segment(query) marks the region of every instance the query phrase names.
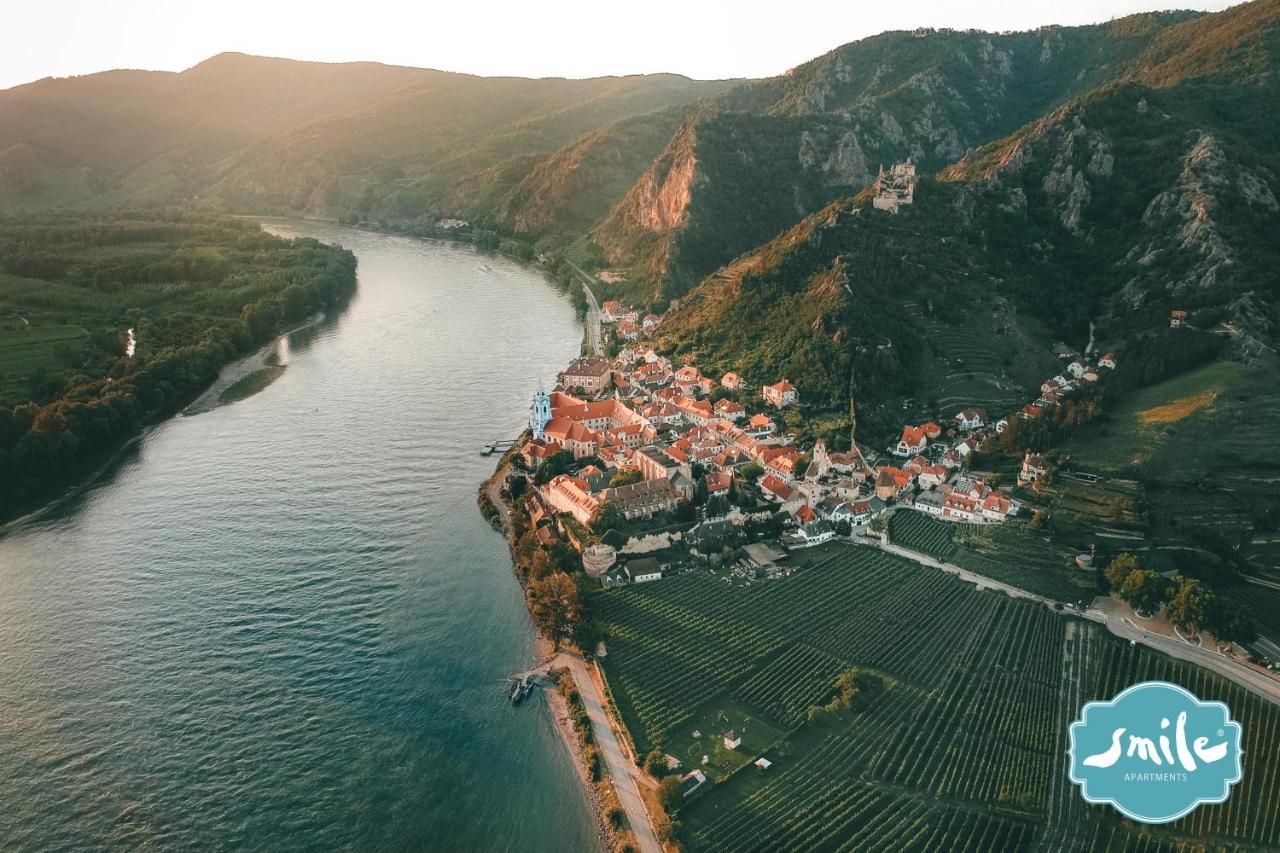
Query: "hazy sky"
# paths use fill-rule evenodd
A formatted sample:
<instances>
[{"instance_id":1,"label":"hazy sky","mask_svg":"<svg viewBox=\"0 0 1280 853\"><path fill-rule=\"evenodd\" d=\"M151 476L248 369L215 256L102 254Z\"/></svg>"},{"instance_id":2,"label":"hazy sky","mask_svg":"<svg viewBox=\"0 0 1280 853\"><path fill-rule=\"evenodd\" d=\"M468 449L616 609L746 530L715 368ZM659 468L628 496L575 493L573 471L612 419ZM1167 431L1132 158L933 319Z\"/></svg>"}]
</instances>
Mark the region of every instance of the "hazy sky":
<instances>
[{"instance_id":1,"label":"hazy sky","mask_svg":"<svg viewBox=\"0 0 1280 853\"><path fill-rule=\"evenodd\" d=\"M1222 9L1235 4L1229 0L971 0L903 0L896 2L758 0L650 0L646 3L612 0L450 0L446 3L351 0L342 3L275 0L29 0L0 6L0 89L48 76L65 76L122 67L181 70L223 50L324 61L368 60L490 75L583 77L671 70L697 78L752 77L774 75L843 43L887 30L931 26L999 30L1102 21L1137 11L1170 8Z\"/></svg>"}]
</instances>

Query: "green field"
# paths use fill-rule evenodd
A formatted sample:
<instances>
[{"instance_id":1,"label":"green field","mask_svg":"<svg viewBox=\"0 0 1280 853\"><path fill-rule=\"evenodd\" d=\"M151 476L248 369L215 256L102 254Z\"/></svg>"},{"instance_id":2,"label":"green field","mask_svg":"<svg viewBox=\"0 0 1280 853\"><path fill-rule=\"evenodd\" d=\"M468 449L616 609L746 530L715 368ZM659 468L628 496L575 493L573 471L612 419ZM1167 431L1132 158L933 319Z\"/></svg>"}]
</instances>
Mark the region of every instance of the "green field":
<instances>
[{"instance_id":1,"label":"green field","mask_svg":"<svg viewBox=\"0 0 1280 853\"><path fill-rule=\"evenodd\" d=\"M783 736L771 745L743 743L746 761L761 753L775 764L764 773L747 763L680 810L679 834L689 850L994 850L1017 849L1128 850L1275 849L1280 840L1280 709L1197 667L1128 645L1098 627L992 591L980 592L949 574L868 548L849 546L831 551L827 560L787 578L745 587L699 572L596 596L593 605L611 635L603 664L614 695L642 754L652 745L679 748L695 726L703 733L722 707L766 723ZM1088 806L1066 778L1066 730L1083 703L1147 678L1171 679L1204 698L1222 698L1246 727L1246 776L1225 806L1202 806L1188 818L1161 827L1138 827L1106 807ZM830 695L832 673L845 666L878 675L886 688L861 708L811 721L802 710Z\"/></svg>"},{"instance_id":2,"label":"green field","mask_svg":"<svg viewBox=\"0 0 1280 853\"><path fill-rule=\"evenodd\" d=\"M898 511L891 517L890 538L892 542L994 579L1058 601L1071 602L1094 597L1095 582L1092 574L1076 568L1072 550L1056 544L1017 521L998 524L971 524L941 521L917 511Z\"/></svg>"},{"instance_id":3,"label":"green field","mask_svg":"<svg viewBox=\"0 0 1280 853\"><path fill-rule=\"evenodd\" d=\"M88 343L88 332L82 327L55 323L27 326L10 322L0 329L0 398L18 398L28 393L30 376L42 372L54 374L75 368ZM0 282L0 293L4 286Z\"/></svg>"},{"instance_id":4,"label":"green field","mask_svg":"<svg viewBox=\"0 0 1280 853\"><path fill-rule=\"evenodd\" d=\"M1215 362L1132 392L1118 402L1104 426L1082 431L1061 446L1060 451L1070 455L1073 467L1099 473L1115 473L1128 470L1141 465L1159 452L1160 446L1188 420L1210 415L1219 397L1230 390L1239 380L1243 368L1238 362Z\"/></svg>"}]
</instances>

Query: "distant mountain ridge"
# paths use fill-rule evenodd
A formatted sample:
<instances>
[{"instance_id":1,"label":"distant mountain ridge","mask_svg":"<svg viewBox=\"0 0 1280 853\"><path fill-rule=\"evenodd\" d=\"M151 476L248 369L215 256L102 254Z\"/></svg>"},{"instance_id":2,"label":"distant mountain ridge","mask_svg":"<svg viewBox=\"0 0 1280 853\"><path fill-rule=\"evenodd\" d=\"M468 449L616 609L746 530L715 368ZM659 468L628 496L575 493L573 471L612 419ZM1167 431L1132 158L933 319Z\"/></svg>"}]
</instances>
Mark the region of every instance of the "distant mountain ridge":
<instances>
[{"instance_id":1,"label":"distant mountain ridge","mask_svg":"<svg viewBox=\"0 0 1280 853\"><path fill-rule=\"evenodd\" d=\"M369 63L315 63L223 53L180 73L124 71L41 81L0 92L0 210L101 207L140 202L202 202L247 211L410 217L423 215L425 204L440 206L449 190L514 159L528 162L505 179L517 184L537 162L568 142L618 120L690 102L725 89L730 83L695 81L672 74L586 80L494 78Z\"/></svg>"}]
</instances>

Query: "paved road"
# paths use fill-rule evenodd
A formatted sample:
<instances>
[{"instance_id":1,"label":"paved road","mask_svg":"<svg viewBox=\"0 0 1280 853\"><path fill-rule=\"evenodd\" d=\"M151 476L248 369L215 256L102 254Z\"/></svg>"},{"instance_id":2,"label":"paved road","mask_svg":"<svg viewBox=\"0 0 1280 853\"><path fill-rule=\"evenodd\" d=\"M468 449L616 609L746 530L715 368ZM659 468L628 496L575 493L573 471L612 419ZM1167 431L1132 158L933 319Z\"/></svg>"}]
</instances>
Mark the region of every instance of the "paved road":
<instances>
[{"instance_id":1,"label":"paved road","mask_svg":"<svg viewBox=\"0 0 1280 853\"><path fill-rule=\"evenodd\" d=\"M576 655L560 654L556 659L557 665L568 667L591 722L591 729L595 732L596 744L613 780L613 786L626 813L641 853L662 853L662 846L658 842L635 777L639 770L627 756L609 724L609 716L603 693L588 669L586 662Z\"/></svg>"},{"instance_id":2,"label":"paved road","mask_svg":"<svg viewBox=\"0 0 1280 853\"><path fill-rule=\"evenodd\" d=\"M1146 631L1123 619L1095 608L1085 610L1069 609L1055 612L1087 618L1103 625L1116 636L1139 643L1169 656L1201 665L1274 703L1280 704L1280 680L1211 649L1205 648L1172 638ZM876 547L922 564L952 573L983 588L999 589L1010 595L1052 605L1054 601L1007 584L973 573L953 564L944 563L926 555L889 543L858 536L855 541Z\"/></svg>"},{"instance_id":3,"label":"paved road","mask_svg":"<svg viewBox=\"0 0 1280 853\"><path fill-rule=\"evenodd\" d=\"M587 320L591 350L593 355L601 355L604 351L602 336L599 304L591 288L591 277L575 264L566 260L566 262L579 276L588 305Z\"/></svg>"}]
</instances>

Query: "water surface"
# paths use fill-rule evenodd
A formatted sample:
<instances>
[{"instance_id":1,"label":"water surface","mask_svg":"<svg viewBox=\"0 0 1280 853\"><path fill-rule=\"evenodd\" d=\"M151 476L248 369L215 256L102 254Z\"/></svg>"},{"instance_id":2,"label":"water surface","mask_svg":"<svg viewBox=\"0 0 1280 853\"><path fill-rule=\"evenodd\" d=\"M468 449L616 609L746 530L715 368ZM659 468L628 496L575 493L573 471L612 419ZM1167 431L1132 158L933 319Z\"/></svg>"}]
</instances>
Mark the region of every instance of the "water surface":
<instances>
[{"instance_id":1,"label":"water surface","mask_svg":"<svg viewBox=\"0 0 1280 853\"><path fill-rule=\"evenodd\" d=\"M477 453L485 441L514 435L525 418L530 392L576 353L582 334L568 301L533 271L456 245L424 243L315 223L274 224L270 230L342 243L359 255L359 292L340 318L295 338L283 376L257 396L204 414L174 419L152 431L100 483L39 519L18 524L0 542L0 850L593 850L589 807L543 701L513 710L500 696L504 676L533 660L532 633L503 542L475 511L475 490L494 464Z\"/></svg>"}]
</instances>

